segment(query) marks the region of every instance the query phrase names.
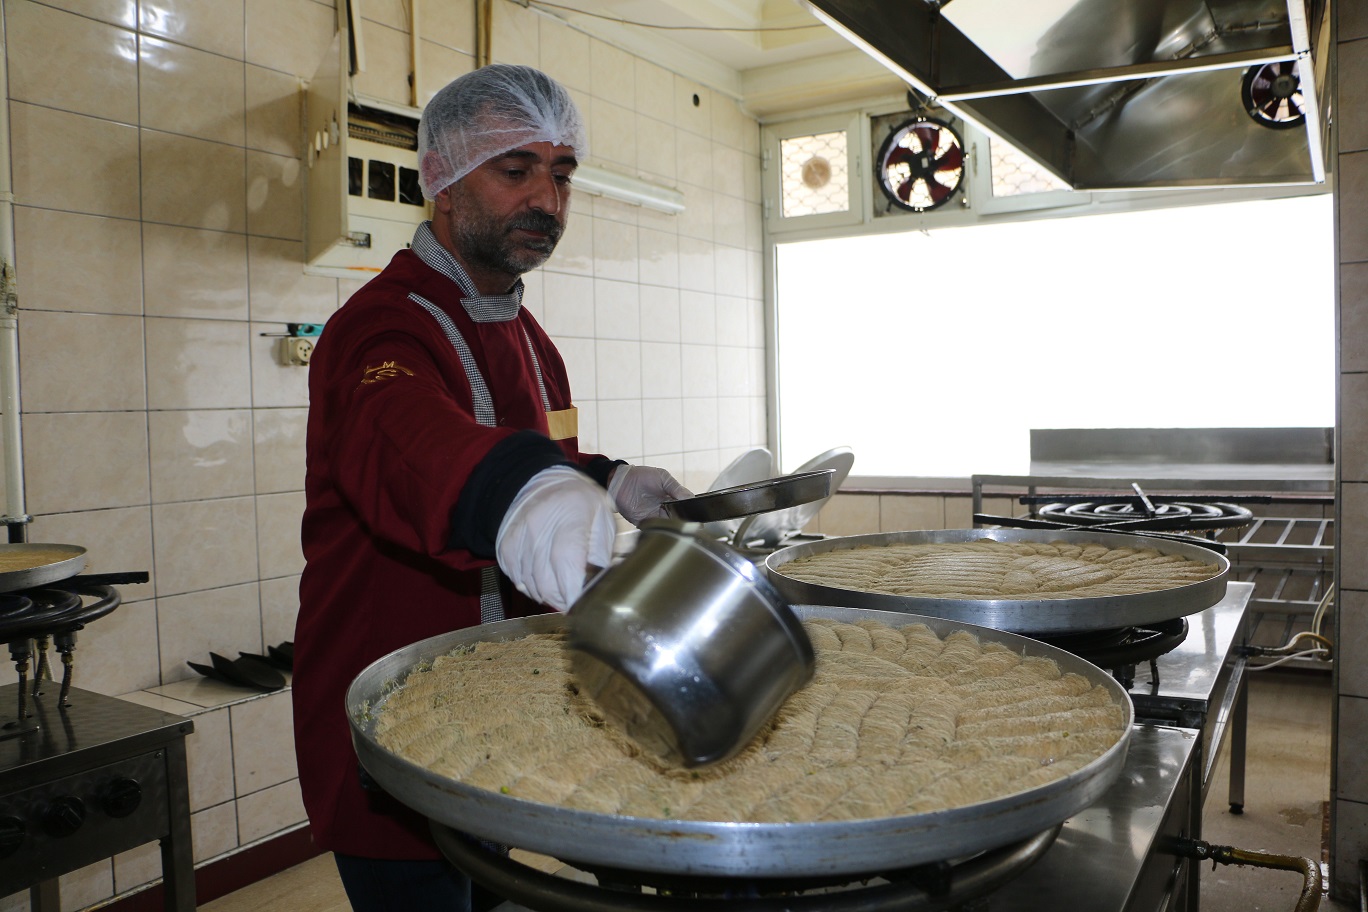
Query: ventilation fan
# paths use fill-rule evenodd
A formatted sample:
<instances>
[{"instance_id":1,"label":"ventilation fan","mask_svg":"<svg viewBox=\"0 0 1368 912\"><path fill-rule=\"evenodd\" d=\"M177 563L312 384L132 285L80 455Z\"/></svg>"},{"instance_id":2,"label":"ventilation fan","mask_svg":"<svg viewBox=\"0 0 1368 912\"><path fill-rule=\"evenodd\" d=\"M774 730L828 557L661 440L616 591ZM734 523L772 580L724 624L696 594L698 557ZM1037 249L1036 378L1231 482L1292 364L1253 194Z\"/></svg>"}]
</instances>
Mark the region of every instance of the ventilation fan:
<instances>
[{"instance_id":1,"label":"ventilation fan","mask_svg":"<svg viewBox=\"0 0 1368 912\"><path fill-rule=\"evenodd\" d=\"M1305 122L1304 97L1300 90L1301 82L1296 61L1280 61L1251 67L1245 73L1242 84L1242 100L1246 111L1253 120L1263 126L1276 129L1294 128Z\"/></svg>"},{"instance_id":2,"label":"ventilation fan","mask_svg":"<svg viewBox=\"0 0 1368 912\"><path fill-rule=\"evenodd\" d=\"M949 124L932 118L916 117L893 128L881 147L877 159L877 175L880 186L892 206L914 212L921 212L936 208L947 202L960 187L964 176L963 139Z\"/></svg>"}]
</instances>

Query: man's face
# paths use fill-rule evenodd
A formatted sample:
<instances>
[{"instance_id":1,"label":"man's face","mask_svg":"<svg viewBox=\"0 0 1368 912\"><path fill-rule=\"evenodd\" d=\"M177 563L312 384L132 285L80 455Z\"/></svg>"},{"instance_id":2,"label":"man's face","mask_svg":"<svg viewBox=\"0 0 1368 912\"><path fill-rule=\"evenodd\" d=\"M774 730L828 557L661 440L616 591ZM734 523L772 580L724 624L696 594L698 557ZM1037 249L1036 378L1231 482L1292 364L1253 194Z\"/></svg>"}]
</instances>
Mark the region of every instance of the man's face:
<instances>
[{"instance_id":1,"label":"man's face","mask_svg":"<svg viewBox=\"0 0 1368 912\"><path fill-rule=\"evenodd\" d=\"M486 161L435 197L434 231L439 241L458 257L482 293L500 293L507 290L520 275L543 264L553 252L567 221L571 178L577 165L572 147L542 142L523 145Z\"/></svg>"}]
</instances>

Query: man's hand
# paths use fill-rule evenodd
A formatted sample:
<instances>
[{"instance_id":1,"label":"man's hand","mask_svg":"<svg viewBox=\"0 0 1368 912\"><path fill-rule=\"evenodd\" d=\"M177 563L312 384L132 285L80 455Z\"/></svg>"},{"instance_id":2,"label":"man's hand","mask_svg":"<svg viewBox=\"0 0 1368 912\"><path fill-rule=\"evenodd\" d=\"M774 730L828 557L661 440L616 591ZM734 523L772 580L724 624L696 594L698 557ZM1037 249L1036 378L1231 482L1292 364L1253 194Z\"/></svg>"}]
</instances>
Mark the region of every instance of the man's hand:
<instances>
[{"instance_id":1,"label":"man's hand","mask_svg":"<svg viewBox=\"0 0 1368 912\"><path fill-rule=\"evenodd\" d=\"M608 491L620 514L635 526L650 518L665 518L666 514L661 505L670 501L688 498L695 496L664 469L644 466L619 465L610 476Z\"/></svg>"},{"instance_id":2,"label":"man's hand","mask_svg":"<svg viewBox=\"0 0 1368 912\"><path fill-rule=\"evenodd\" d=\"M609 566L616 529L611 502L602 488L581 471L567 466L555 466L535 474L518 493L501 522L496 539L496 555L499 566L521 592L564 613L583 591L590 570Z\"/></svg>"}]
</instances>

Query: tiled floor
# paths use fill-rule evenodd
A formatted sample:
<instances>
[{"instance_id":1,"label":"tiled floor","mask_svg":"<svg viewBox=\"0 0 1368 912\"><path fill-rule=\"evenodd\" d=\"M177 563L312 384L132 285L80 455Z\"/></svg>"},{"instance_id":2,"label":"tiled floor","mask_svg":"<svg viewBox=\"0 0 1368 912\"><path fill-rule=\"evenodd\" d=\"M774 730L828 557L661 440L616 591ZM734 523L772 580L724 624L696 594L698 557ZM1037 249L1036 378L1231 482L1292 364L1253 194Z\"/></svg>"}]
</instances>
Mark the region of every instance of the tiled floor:
<instances>
[{"instance_id":1,"label":"tiled floor","mask_svg":"<svg viewBox=\"0 0 1368 912\"><path fill-rule=\"evenodd\" d=\"M1329 799L1331 696L1329 675L1277 670L1253 674L1250 686L1250 719L1244 814L1230 815L1227 802L1228 758L1220 759L1205 807L1203 836L1207 842L1260 852L1321 859L1324 803ZM348 906L330 856L321 856L262 882L202 906L202 912L347 912ZM1291 912L1302 888L1301 876L1293 872L1252 867L1216 866L1203 865L1201 910L1211 912ZM1326 901L1321 902L1321 910L1339 912L1357 907Z\"/></svg>"}]
</instances>

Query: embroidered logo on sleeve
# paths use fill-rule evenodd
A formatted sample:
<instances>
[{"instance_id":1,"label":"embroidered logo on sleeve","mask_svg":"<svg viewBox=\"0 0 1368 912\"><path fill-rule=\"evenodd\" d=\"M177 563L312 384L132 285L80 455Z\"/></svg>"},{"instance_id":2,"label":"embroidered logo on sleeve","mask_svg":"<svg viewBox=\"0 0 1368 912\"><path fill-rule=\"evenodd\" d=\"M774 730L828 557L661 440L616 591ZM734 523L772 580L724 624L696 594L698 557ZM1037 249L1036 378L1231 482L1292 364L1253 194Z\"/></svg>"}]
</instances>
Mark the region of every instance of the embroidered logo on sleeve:
<instances>
[{"instance_id":1,"label":"embroidered logo on sleeve","mask_svg":"<svg viewBox=\"0 0 1368 912\"><path fill-rule=\"evenodd\" d=\"M361 382L363 385L375 383L394 378L402 374L414 377L414 372L392 361L386 361L377 366L369 366L365 368Z\"/></svg>"}]
</instances>

